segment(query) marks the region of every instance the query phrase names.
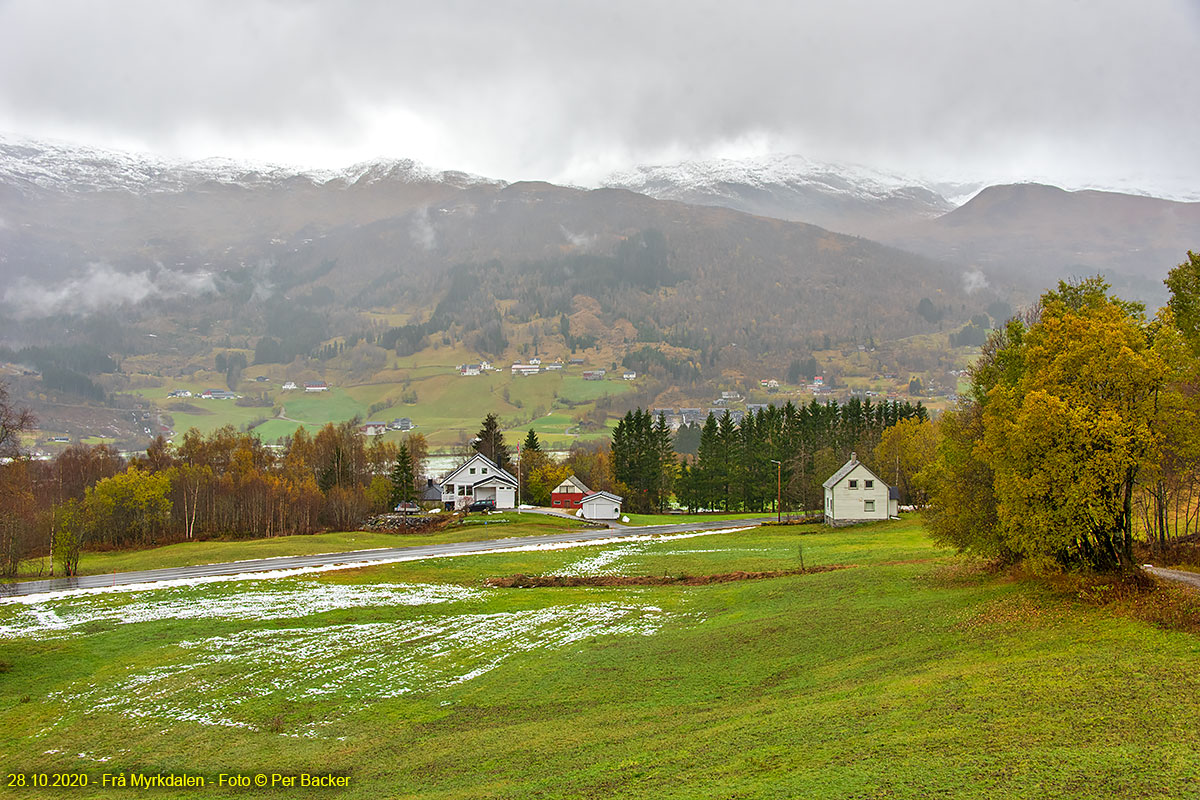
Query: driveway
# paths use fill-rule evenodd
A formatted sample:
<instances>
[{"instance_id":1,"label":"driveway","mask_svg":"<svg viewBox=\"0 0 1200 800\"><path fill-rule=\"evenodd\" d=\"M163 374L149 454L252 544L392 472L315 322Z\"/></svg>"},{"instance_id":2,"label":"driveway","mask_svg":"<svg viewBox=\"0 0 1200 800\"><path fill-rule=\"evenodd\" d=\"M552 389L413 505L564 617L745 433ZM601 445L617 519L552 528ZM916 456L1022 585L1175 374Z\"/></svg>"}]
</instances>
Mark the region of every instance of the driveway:
<instances>
[{"instance_id":1,"label":"driveway","mask_svg":"<svg viewBox=\"0 0 1200 800\"><path fill-rule=\"evenodd\" d=\"M1157 577L1164 579L1187 584L1195 588L1200 589L1200 574L1187 571L1156 567L1151 565L1144 565L1143 569L1147 572Z\"/></svg>"}]
</instances>

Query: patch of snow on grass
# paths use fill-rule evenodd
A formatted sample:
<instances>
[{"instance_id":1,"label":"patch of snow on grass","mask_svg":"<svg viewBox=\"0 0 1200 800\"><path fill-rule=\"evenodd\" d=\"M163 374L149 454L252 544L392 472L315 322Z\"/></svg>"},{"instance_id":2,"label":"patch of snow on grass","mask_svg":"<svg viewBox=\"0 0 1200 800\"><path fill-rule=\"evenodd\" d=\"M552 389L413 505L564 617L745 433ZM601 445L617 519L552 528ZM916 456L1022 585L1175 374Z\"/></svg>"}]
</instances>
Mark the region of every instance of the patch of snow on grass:
<instances>
[{"instance_id":1,"label":"patch of snow on grass","mask_svg":"<svg viewBox=\"0 0 1200 800\"><path fill-rule=\"evenodd\" d=\"M114 711L127 717L199 723L203 725L260 730L266 713L260 704L310 703L324 714L360 709L379 699L439 690L469 681L495 669L516 654L565 646L602 635L654 635L669 616L657 607L612 603L589 603L512 612L424 617L420 619L305 628L255 629L179 643L183 657L176 663L137 672L102 688L78 687L57 695L89 712Z\"/></svg>"},{"instance_id":2,"label":"patch of snow on grass","mask_svg":"<svg viewBox=\"0 0 1200 800\"><path fill-rule=\"evenodd\" d=\"M126 602L97 602L96 597L60 599L27 606L0 625L0 638L28 637L45 639L77 634L82 626L100 621L128 624L166 620L229 619L254 621L298 618L343 608L383 606L421 606L480 599L487 595L484 591L460 586L429 584L382 584L355 586L312 582L292 582L291 586L255 585L233 594L204 594L177 588L159 590L152 598Z\"/></svg>"}]
</instances>

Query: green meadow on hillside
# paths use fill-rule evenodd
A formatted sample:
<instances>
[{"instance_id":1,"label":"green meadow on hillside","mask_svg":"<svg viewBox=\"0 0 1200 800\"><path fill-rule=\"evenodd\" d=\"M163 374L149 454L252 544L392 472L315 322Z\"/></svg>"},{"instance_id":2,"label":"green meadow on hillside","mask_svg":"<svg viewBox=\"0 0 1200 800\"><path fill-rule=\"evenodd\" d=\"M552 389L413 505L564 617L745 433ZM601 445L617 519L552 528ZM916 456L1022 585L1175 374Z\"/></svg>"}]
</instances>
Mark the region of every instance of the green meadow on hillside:
<instances>
[{"instance_id":1,"label":"green meadow on hillside","mask_svg":"<svg viewBox=\"0 0 1200 800\"><path fill-rule=\"evenodd\" d=\"M1177 797L1195 795L1200 733L1192 722L1200 710L1200 639L1098 611L1031 583L1000 576L931 545L919 523L909 520L842 530L770 528L543 551L426 560L275 580L251 580L0 605L0 636L4 636L0 752L7 772L85 772L93 783L74 797L134 796L95 787L102 773L248 774L334 772L351 779L336 797L695 797ZM846 565L832 572L694 586L496 589L483 586L486 577L522 574L677 575L795 568L802 552L806 565ZM208 787L207 797L281 796L278 791ZM195 790L164 790L157 797L195 795ZM296 791L288 796L329 796L329 790Z\"/></svg>"}]
</instances>

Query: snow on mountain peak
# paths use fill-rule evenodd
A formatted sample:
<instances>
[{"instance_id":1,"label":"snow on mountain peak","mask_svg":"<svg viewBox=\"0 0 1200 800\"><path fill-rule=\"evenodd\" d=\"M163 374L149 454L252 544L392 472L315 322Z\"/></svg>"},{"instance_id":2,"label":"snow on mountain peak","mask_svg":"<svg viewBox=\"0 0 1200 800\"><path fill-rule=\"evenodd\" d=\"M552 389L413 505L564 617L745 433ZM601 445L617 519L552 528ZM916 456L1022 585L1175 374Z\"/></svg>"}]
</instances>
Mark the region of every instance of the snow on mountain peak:
<instances>
[{"instance_id":1,"label":"snow on mountain peak","mask_svg":"<svg viewBox=\"0 0 1200 800\"><path fill-rule=\"evenodd\" d=\"M462 187L500 182L460 172L435 170L410 159L377 159L356 164L344 169L307 169L275 164L255 163L220 157L195 160L172 159L150 154L124 152L59 141L0 135L0 182L21 186L72 192L123 191L133 193L181 192L209 183L247 188L276 185L299 177L319 186L335 181L346 186L392 180L407 182L443 182Z\"/></svg>"},{"instance_id":2,"label":"snow on mountain peak","mask_svg":"<svg viewBox=\"0 0 1200 800\"><path fill-rule=\"evenodd\" d=\"M680 162L675 164L642 166L613 173L603 185L625 188L657 196L668 194L681 196L699 191L721 195L724 187L740 186L763 190L804 187L830 195L842 195L867 201L888 199L921 189L942 199L941 193L919 180L854 164L821 163L797 154L779 154L745 159L712 159Z\"/></svg>"}]
</instances>

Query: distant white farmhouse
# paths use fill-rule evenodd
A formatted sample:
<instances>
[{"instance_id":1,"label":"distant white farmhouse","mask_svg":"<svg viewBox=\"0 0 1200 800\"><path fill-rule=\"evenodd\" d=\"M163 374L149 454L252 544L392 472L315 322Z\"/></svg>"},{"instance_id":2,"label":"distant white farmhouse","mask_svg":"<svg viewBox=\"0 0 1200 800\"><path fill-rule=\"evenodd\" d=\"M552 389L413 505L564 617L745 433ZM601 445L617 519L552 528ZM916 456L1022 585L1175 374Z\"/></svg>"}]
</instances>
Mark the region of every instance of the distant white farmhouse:
<instances>
[{"instance_id":1,"label":"distant white farmhouse","mask_svg":"<svg viewBox=\"0 0 1200 800\"><path fill-rule=\"evenodd\" d=\"M446 510L454 510L462 508L477 500L494 500L496 509L514 509L516 505L517 480L509 473L478 452L446 476L442 484L442 501Z\"/></svg>"},{"instance_id":2,"label":"distant white farmhouse","mask_svg":"<svg viewBox=\"0 0 1200 800\"><path fill-rule=\"evenodd\" d=\"M885 520L898 515L898 494L856 458L853 452L850 459L832 476L824 482L824 514L826 523L835 526L867 521Z\"/></svg>"},{"instance_id":3,"label":"distant white farmhouse","mask_svg":"<svg viewBox=\"0 0 1200 800\"><path fill-rule=\"evenodd\" d=\"M620 518L623 498L605 491L597 491L585 496L580 502L583 518L591 520L614 520Z\"/></svg>"},{"instance_id":4,"label":"distant white farmhouse","mask_svg":"<svg viewBox=\"0 0 1200 800\"><path fill-rule=\"evenodd\" d=\"M387 432L388 428L387 424L383 422L372 422L363 423L359 428L360 435L371 437L381 435Z\"/></svg>"},{"instance_id":5,"label":"distant white farmhouse","mask_svg":"<svg viewBox=\"0 0 1200 800\"><path fill-rule=\"evenodd\" d=\"M293 381L289 380L282 385L281 391L293 391L297 389L297 384Z\"/></svg>"}]
</instances>

